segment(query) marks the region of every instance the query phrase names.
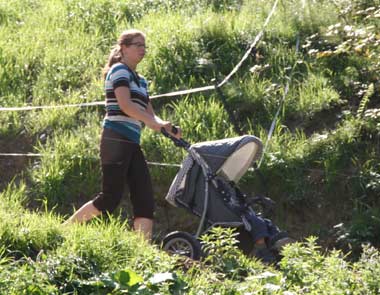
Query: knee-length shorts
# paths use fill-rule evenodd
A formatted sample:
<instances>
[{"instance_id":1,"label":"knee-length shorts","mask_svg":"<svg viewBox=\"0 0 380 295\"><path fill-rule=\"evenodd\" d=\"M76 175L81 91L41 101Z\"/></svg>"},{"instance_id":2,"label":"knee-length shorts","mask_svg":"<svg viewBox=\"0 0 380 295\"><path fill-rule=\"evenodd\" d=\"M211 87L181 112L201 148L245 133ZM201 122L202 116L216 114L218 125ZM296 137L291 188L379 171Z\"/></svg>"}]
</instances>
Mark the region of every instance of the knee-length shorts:
<instances>
[{"instance_id":1,"label":"knee-length shorts","mask_svg":"<svg viewBox=\"0 0 380 295\"><path fill-rule=\"evenodd\" d=\"M111 212L115 210L121 200L126 184L129 186L130 198L133 209L134 218L141 217L152 219L154 210L154 199L151 179L145 158L139 144L133 143L121 135L108 128L104 128L101 136L100 149L100 153L102 172L102 192L97 195L93 200L93 204L100 212Z\"/></svg>"}]
</instances>

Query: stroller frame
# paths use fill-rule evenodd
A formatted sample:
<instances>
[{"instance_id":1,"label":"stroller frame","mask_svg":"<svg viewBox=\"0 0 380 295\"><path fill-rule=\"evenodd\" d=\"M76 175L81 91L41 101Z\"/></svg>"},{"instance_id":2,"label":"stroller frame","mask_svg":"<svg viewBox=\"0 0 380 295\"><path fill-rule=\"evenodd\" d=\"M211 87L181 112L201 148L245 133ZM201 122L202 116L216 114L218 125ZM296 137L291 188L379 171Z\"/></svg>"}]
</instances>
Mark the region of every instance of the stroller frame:
<instances>
[{"instance_id":1,"label":"stroller frame","mask_svg":"<svg viewBox=\"0 0 380 295\"><path fill-rule=\"evenodd\" d=\"M208 164L200 154L195 149L190 146L185 147L189 154L197 164L201 167L203 175L205 179L205 185L204 200L203 209L197 231L196 230L195 238L199 238L203 231L204 225L206 221L206 216L208 208L210 195L209 192L209 186L211 182L214 188L218 189L219 185L216 179L216 175L211 169ZM248 224L248 222L244 222L244 218L242 215L243 222L217 222L212 225L212 227L220 225L221 226L229 226L238 227L244 224ZM224 195L229 193L222 190L220 194ZM262 147L260 144L260 150L259 152L261 156ZM251 213L254 213L253 209ZM257 142L261 144L258 140Z\"/></svg>"},{"instance_id":2,"label":"stroller frame","mask_svg":"<svg viewBox=\"0 0 380 295\"><path fill-rule=\"evenodd\" d=\"M204 193L203 208L201 212L192 212L200 216L200 221L195 235L193 236L183 232L181 233L186 235L180 235L181 232L173 232L164 238L164 245L170 238L178 239L181 237L189 241L190 244L195 244L202 233L215 226L232 227L238 228L243 226L248 233L253 227L247 219L245 214L240 214L235 210L235 215L240 217L239 221L219 222L211 222L211 226L204 231L209 205L210 196L209 189L210 183L216 191L223 197L224 201L228 200L232 197L228 191L230 187L235 193L235 197L243 198L244 202L244 208L238 207L251 214L256 215L251 203L258 204L264 208L268 206L272 206L273 202L269 201L270 199L259 196L254 198L250 203L246 201L246 195L241 193L234 185L253 163L261 157L263 148L262 142L256 137L247 135L236 138L244 140L248 138L248 143L255 143L254 151L248 153L249 156L243 167L232 173L233 175L229 177L224 177L224 171L219 170L214 173L210 166L200 153L196 149L197 144L191 145L183 139L178 139L172 136L164 130L161 130L163 134L173 141L175 145L183 148L188 151L189 156L201 169L204 179ZM175 206L184 205L176 201L170 200L169 193L176 182L175 178L166 198L168 202ZM238 148L248 146L246 142ZM221 167L229 160L225 160ZM223 174L222 178L217 174ZM245 151L244 156L247 156L247 152ZM239 206L235 201L234 205ZM183 180L179 179L180 183ZM227 206L227 208L234 209Z\"/></svg>"}]
</instances>

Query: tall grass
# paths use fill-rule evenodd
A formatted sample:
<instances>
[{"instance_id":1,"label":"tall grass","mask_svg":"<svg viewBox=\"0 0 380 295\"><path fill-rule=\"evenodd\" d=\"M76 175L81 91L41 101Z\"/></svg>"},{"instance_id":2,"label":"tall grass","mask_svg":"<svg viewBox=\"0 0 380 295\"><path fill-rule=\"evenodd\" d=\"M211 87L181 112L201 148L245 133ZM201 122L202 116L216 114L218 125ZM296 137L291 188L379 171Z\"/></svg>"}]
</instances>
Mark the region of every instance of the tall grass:
<instances>
[{"instance_id":1,"label":"tall grass","mask_svg":"<svg viewBox=\"0 0 380 295\"><path fill-rule=\"evenodd\" d=\"M98 190L100 173L99 169L98 146L100 131L100 124L96 121L91 121L84 126L78 128L76 132L69 132L65 131L53 134L52 138L48 138L45 144L41 144L36 150L42 154L41 159L30 170L31 180L35 185L33 190L35 198L42 200L46 199L50 206L54 206L58 204L69 203L81 194L88 196Z\"/></svg>"},{"instance_id":2,"label":"tall grass","mask_svg":"<svg viewBox=\"0 0 380 295\"><path fill-rule=\"evenodd\" d=\"M322 254L313 241L288 248L279 272L263 273L260 264L239 256L232 245L226 247L239 258L229 261L218 261L226 265L195 264L185 271L182 262L143 243L140 238L130 232L127 223L112 217L86 225L63 229L60 224L62 218L49 211L62 212L98 191L100 178L98 145L103 108L93 107L84 110L72 108L24 112L0 112L0 140L16 140L21 133L34 143L30 150L41 153L42 157L27 167L24 184L10 185L0 195L0 290L5 294L33 294L64 293L85 294L100 292L121 293L132 287L131 282L119 278L129 275L143 277L140 294L169 293L175 288L189 294L251 294L284 294L305 292L309 294L342 294L348 290L352 294L377 293L378 252L366 247L363 257L355 264L347 263L339 253ZM222 89L227 98L227 104L244 133L254 134L265 140L293 66L294 76L261 168L271 196L282 202L285 209L305 215L301 208L312 209L327 219L327 214L335 204L345 201L338 216L348 218L353 207L357 210L352 224L345 224L346 241L359 243L365 239L377 244L377 237L361 230L378 223L362 217L367 213L377 218L378 211L362 209L375 204L380 185L378 173L378 117L375 112L355 118L351 95L357 92L352 81L365 81L365 75L357 69L368 61L362 56L343 56L318 59L308 53L308 36L325 31L328 26L339 21L339 15L330 1L281 1L258 47L256 56L250 56L239 71ZM148 78L151 94L212 84L213 77L220 81L237 63L262 27L273 1L208 0L200 1L121 1L109 0L71 1L12 0L0 3L0 106L50 105L104 100L101 71L111 47L122 30L133 26L147 32L148 53L138 71ZM182 127L184 138L192 143L237 136L217 93L213 91L184 97L152 101L158 114ZM180 163L186 154L161 135L150 130L143 130L142 145L149 161ZM153 181L164 192L178 168L152 168ZM153 275L161 272L171 272L171 278L155 286L147 284ZM326 220L319 219L311 224L302 224L308 234ZM249 183L254 177L249 172L243 181L251 191ZM124 290L114 291L112 284L125 286ZM285 223L288 212L283 211L280 219ZM328 46L341 42L338 35ZM328 123L324 121L326 113L333 116ZM377 104L375 100L365 104L369 108ZM298 39L301 43L297 54L295 45ZM324 47L321 37L315 46Z\"/></svg>"}]
</instances>

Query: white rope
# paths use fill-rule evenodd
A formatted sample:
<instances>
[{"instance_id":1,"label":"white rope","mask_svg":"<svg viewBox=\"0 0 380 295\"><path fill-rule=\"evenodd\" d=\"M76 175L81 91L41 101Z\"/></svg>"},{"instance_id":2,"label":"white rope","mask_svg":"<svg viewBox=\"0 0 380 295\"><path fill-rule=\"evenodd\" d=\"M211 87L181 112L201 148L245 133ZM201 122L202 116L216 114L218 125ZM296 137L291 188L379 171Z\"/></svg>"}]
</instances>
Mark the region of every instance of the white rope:
<instances>
[{"instance_id":1,"label":"white rope","mask_svg":"<svg viewBox=\"0 0 380 295\"><path fill-rule=\"evenodd\" d=\"M29 157L31 158L42 157L43 155L39 153L0 153L0 157ZM147 161L147 164L153 166L172 167L181 167L181 165L179 164L169 163L151 162ZM53 157L53 155L49 155L52 157Z\"/></svg>"},{"instance_id":2,"label":"white rope","mask_svg":"<svg viewBox=\"0 0 380 295\"><path fill-rule=\"evenodd\" d=\"M0 107L0 111L24 111L44 109L57 109L61 108L78 107L83 107L99 105L105 105L105 102L103 101L101 102L79 103L77 104L57 105L37 106L33 106L15 107Z\"/></svg>"},{"instance_id":3,"label":"white rope","mask_svg":"<svg viewBox=\"0 0 380 295\"><path fill-rule=\"evenodd\" d=\"M200 92L212 90L216 89L215 88L215 86L204 86L206 87L195 88L187 90L171 92L169 93L156 95L150 96L151 99L155 99L163 97L170 97L183 95Z\"/></svg>"},{"instance_id":4,"label":"white rope","mask_svg":"<svg viewBox=\"0 0 380 295\"><path fill-rule=\"evenodd\" d=\"M43 154L31 153L0 153L0 157L41 157L42 155Z\"/></svg>"},{"instance_id":5,"label":"white rope","mask_svg":"<svg viewBox=\"0 0 380 295\"><path fill-rule=\"evenodd\" d=\"M42 155L43 154L33 153L25 153L27 154L19 153L0 153L0 157L4 156L5 157L13 156L16 157L41 157ZM153 166L174 167L180 168L182 166L181 164L167 163L151 162L147 161L147 164ZM342 173L334 172L334 174L339 176L346 177L355 178L359 177L359 176L352 174L351 175ZM307 172L309 172L320 171L322 174L325 170L321 169L302 168L298 170L301 170ZM255 172L258 168L254 168L252 167L247 170L247 171L251 172Z\"/></svg>"},{"instance_id":6,"label":"white rope","mask_svg":"<svg viewBox=\"0 0 380 295\"><path fill-rule=\"evenodd\" d=\"M254 48L256 47L264 33L264 30L268 24L277 6L278 0L276 0L272 8L265 21L261 31L259 33L254 40L250 47L246 52L240 61L235 67L225 78L222 82L218 84L218 87L220 87L227 83L230 78L236 73L243 63L248 57L251 53Z\"/></svg>"},{"instance_id":7,"label":"white rope","mask_svg":"<svg viewBox=\"0 0 380 295\"><path fill-rule=\"evenodd\" d=\"M269 131L260 161L258 162L257 169L260 168L260 167L262 163L267 149L270 141L272 137L278 116L282 107L289 90L289 86L291 82L293 74L293 72L297 63L297 61L296 61L292 68L292 70L287 80L287 84L286 84L284 92L279 104L278 108L272 121L271 126ZM298 53L299 47L299 35L297 36L296 47L296 54Z\"/></svg>"}]
</instances>

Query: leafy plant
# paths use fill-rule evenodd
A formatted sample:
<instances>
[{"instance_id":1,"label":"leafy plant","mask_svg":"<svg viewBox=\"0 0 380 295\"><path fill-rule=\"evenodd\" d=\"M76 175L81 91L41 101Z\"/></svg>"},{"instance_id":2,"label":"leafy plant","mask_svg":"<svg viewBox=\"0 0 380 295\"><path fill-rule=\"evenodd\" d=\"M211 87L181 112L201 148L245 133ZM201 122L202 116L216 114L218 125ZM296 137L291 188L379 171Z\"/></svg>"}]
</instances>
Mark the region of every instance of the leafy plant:
<instances>
[{"instance_id":1,"label":"leafy plant","mask_svg":"<svg viewBox=\"0 0 380 295\"><path fill-rule=\"evenodd\" d=\"M371 97L374 93L374 85L375 84L371 83L368 88L359 105L357 113L357 117L360 118L363 116L367 106Z\"/></svg>"},{"instance_id":2,"label":"leafy plant","mask_svg":"<svg viewBox=\"0 0 380 295\"><path fill-rule=\"evenodd\" d=\"M215 270L225 274L232 277L239 276L240 266L239 259L242 255L241 251L238 249L237 244L238 242L236 238L237 234L234 228L230 227L212 227L209 232L201 237L202 248L206 256L204 260L205 264L209 263L213 266Z\"/></svg>"}]
</instances>

